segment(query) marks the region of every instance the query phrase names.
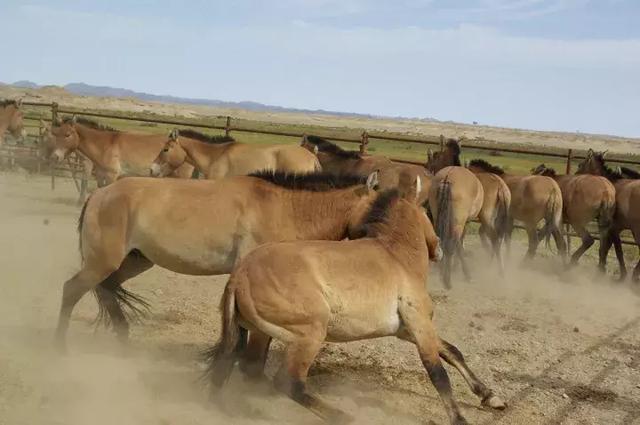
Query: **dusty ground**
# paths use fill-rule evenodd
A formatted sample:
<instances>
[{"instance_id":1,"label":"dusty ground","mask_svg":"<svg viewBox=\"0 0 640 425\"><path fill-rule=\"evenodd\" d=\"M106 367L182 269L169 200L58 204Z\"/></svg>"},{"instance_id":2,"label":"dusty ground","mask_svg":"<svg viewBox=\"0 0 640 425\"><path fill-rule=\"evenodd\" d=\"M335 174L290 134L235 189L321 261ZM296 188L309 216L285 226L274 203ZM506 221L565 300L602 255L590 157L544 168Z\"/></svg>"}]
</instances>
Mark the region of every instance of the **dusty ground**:
<instances>
[{"instance_id":1,"label":"dusty ground","mask_svg":"<svg viewBox=\"0 0 640 425\"><path fill-rule=\"evenodd\" d=\"M57 102L61 105L79 108L87 108L122 112L155 113L164 115L188 117L226 116L282 124L294 124L315 125L331 127L360 128L375 132L386 131L418 136L436 136L476 138L499 142L529 145L531 149L544 145L561 148L608 150L612 152L640 154L640 139L618 137L611 135L598 135L563 132L538 131L456 123L440 121L426 121L415 119L402 119L350 117L322 114L286 112L260 112L219 107L149 102L126 98L103 98L73 95L58 87L46 87L38 89L26 89L0 85L0 98L15 98L22 97L26 100L40 102Z\"/></svg>"},{"instance_id":2,"label":"dusty ground","mask_svg":"<svg viewBox=\"0 0 640 425\"><path fill-rule=\"evenodd\" d=\"M64 357L53 352L51 345L62 283L76 271L79 263L75 225L78 213L73 186L67 182L51 192L46 178L0 173L0 425L110 425L114 423L144 425L318 423L308 412L266 388L250 387L235 375L223 408L210 406L197 379L202 369L196 354L218 336L219 324L217 305L226 277L190 277L154 269L126 284L152 301L153 313L145 323L133 326L131 350L123 352L109 332L94 329L91 324L96 309L94 299L87 295L74 314L69 340L70 352ZM481 410L459 375L450 369L455 394L471 424L635 424L640 425L640 298L626 286L594 279L594 264L584 264L573 279L557 278L553 261L541 259L532 269L522 270L512 266L505 280L497 279L480 250L470 241L472 260L482 266L473 284L456 281L455 289L447 293L440 287L435 270L429 286L437 302L436 317L441 334L461 347L472 369L511 404L503 414ZM447 423L435 392L427 380L412 346L391 338L365 342L326 346L312 370L311 389L356 416L359 424L382 424ZM269 364L271 372L277 363L281 347L275 346Z\"/></svg>"}]
</instances>

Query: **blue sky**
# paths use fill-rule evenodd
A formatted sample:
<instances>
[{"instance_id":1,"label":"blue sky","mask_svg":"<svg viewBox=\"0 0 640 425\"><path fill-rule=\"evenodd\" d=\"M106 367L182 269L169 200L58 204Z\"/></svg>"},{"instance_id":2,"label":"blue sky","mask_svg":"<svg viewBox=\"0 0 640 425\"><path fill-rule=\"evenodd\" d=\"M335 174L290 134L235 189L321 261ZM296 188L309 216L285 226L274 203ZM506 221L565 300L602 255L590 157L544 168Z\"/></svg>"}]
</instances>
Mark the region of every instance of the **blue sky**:
<instances>
[{"instance_id":1,"label":"blue sky","mask_svg":"<svg viewBox=\"0 0 640 425\"><path fill-rule=\"evenodd\" d=\"M128 88L151 93L238 101L249 100L284 106L440 119L511 127L603 133L640 137L640 11L640 0L251 0L215 1L115 0L99 2L75 0L44 1L2 0L0 7L0 35L5 41L0 80L6 82L27 79L43 84L78 82Z\"/></svg>"}]
</instances>

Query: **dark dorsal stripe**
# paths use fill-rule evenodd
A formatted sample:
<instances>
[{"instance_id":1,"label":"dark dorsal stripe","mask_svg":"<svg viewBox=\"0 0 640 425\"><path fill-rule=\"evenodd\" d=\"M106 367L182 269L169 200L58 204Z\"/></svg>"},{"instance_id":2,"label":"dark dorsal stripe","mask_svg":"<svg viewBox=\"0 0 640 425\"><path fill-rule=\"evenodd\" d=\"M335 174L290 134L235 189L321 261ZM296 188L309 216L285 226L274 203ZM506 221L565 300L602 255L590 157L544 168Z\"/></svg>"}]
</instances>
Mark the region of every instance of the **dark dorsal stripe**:
<instances>
[{"instance_id":1,"label":"dark dorsal stripe","mask_svg":"<svg viewBox=\"0 0 640 425\"><path fill-rule=\"evenodd\" d=\"M234 137L222 135L208 135L192 129L179 129L179 135L189 138L212 144L219 144L233 142L235 141Z\"/></svg>"},{"instance_id":2,"label":"dark dorsal stripe","mask_svg":"<svg viewBox=\"0 0 640 425\"><path fill-rule=\"evenodd\" d=\"M379 193L376 199L372 204L362 224L363 229L368 236L373 236L375 232L375 224L385 224L390 207L400 196L398 189L389 189Z\"/></svg>"},{"instance_id":3,"label":"dark dorsal stripe","mask_svg":"<svg viewBox=\"0 0 640 425\"><path fill-rule=\"evenodd\" d=\"M5 99L7 100L0 100L0 107L4 108L12 105L17 107L17 101L15 100Z\"/></svg>"},{"instance_id":4,"label":"dark dorsal stripe","mask_svg":"<svg viewBox=\"0 0 640 425\"><path fill-rule=\"evenodd\" d=\"M335 189L342 189L362 185L366 183L367 177L353 174L344 174L338 175L325 172L313 172L301 174L295 174L278 171L265 170L250 174L250 176L258 178L278 186L293 190L299 190L319 192L329 191Z\"/></svg>"},{"instance_id":5,"label":"dark dorsal stripe","mask_svg":"<svg viewBox=\"0 0 640 425\"><path fill-rule=\"evenodd\" d=\"M486 161L482 159L474 159L470 161L469 166L472 166L477 167L487 172L493 173L498 175L502 175L504 174L504 170L500 167L499 166L495 166Z\"/></svg>"},{"instance_id":6,"label":"dark dorsal stripe","mask_svg":"<svg viewBox=\"0 0 640 425\"><path fill-rule=\"evenodd\" d=\"M96 121L83 117L76 116L75 120L77 124L78 124L94 129L103 131L120 132L120 130L114 128L100 123ZM67 116L62 119L63 123L67 124L71 124L73 120L73 116Z\"/></svg>"},{"instance_id":7,"label":"dark dorsal stripe","mask_svg":"<svg viewBox=\"0 0 640 425\"><path fill-rule=\"evenodd\" d=\"M318 147L318 150L321 152L333 155L341 158L348 159L361 159L361 154L357 151L350 151L346 150L335 144L323 138L314 135L310 135L305 138L308 142Z\"/></svg>"}]
</instances>

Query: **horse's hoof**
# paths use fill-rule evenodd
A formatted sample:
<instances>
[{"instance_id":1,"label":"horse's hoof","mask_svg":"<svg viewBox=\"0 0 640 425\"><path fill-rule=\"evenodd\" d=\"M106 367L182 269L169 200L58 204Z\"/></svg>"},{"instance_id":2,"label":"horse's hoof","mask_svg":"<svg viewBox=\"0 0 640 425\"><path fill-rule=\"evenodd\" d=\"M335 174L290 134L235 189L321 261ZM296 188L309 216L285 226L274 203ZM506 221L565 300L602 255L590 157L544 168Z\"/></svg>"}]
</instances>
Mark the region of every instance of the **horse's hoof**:
<instances>
[{"instance_id":1,"label":"horse's hoof","mask_svg":"<svg viewBox=\"0 0 640 425\"><path fill-rule=\"evenodd\" d=\"M504 401L499 397L494 395L491 395L483 400L482 401L482 405L496 410L503 410L507 407Z\"/></svg>"}]
</instances>

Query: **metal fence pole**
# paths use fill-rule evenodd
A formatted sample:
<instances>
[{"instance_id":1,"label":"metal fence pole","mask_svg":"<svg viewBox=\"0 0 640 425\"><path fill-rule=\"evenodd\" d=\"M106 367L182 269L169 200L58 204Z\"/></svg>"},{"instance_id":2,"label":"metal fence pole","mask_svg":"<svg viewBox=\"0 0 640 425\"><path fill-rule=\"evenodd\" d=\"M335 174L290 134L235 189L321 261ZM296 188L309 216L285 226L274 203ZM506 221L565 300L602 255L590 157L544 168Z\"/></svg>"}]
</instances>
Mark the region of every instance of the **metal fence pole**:
<instances>
[{"instance_id":1,"label":"metal fence pole","mask_svg":"<svg viewBox=\"0 0 640 425\"><path fill-rule=\"evenodd\" d=\"M369 137L367 132L368 131L364 130L361 136L360 149L360 154L366 154L367 152L367 146L369 143Z\"/></svg>"},{"instance_id":2,"label":"metal fence pole","mask_svg":"<svg viewBox=\"0 0 640 425\"><path fill-rule=\"evenodd\" d=\"M52 126L56 124L58 119L58 105L55 101L51 105L51 114L52 122L51 124ZM49 167L51 179L51 191L55 190L55 171L53 162L49 159Z\"/></svg>"},{"instance_id":3,"label":"metal fence pole","mask_svg":"<svg viewBox=\"0 0 640 425\"><path fill-rule=\"evenodd\" d=\"M565 224L566 242L567 248L567 255L571 255L571 241L570 230L570 226L567 222L567 224ZM567 158L565 170L565 174L570 174L571 172L572 150L573 149L568 149L567 154Z\"/></svg>"}]
</instances>

